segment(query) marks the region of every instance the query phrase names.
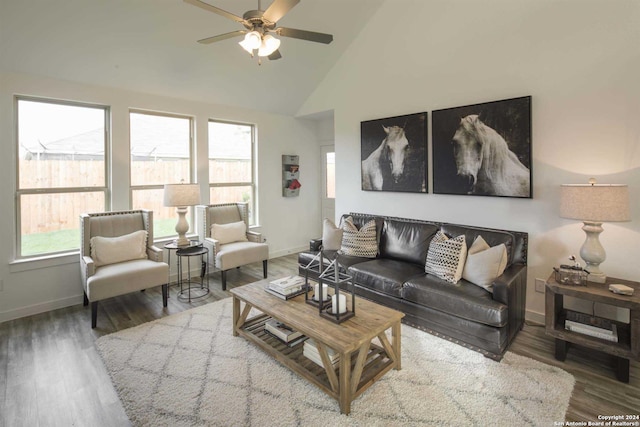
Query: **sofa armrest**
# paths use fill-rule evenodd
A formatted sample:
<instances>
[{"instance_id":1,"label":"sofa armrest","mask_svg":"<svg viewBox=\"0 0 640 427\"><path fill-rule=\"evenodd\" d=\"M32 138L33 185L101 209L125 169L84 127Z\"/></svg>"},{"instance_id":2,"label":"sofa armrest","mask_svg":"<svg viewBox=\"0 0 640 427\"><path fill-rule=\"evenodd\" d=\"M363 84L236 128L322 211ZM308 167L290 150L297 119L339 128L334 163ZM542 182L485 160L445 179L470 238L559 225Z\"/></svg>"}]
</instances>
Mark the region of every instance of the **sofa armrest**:
<instances>
[{"instance_id":1,"label":"sofa armrest","mask_svg":"<svg viewBox=\"0 0 640 427\"><path fill-rule=\"evenodd\" d=\"M248 241L254 242L257 243L261 243L263 242L262 235L261 233L253 231L247 231L246 234Z\"/></svg>"},{"instance_id":2,"label":"sofa armrest","mask_svg":"<svg viewBox=\"0 0 640 427\"><path fill-rule=\"evenodd\" d=\"M322 244L322 238L318 238L314 239L311 239L310 242L310 251L315 252L320 251Z\"/></svg>"},{"instance_id":3,"label":"sofa armrest","mask_svg":"<svg viewBox=\"0 0 640 427\"><path fill-rule=\"evenodd\" d=\"M508 307L509 342L513 339L518 331L523 327L525 318L526 304L527 266L523 264L513 264L499 277L493 282L493 299L504 304Z\"/></svg>"},{"instance_id":4,"label":"sofa armrest","mask_svg":"<svg viewBox=\"0 0 640 427\"><path fill-rule=\"evenodd\" d=\"M148 246L147 249L147 255L150 260L157 262L163 262L163 257L164 253L163 250L155 246Z\"/></svg>"}]
</instances>

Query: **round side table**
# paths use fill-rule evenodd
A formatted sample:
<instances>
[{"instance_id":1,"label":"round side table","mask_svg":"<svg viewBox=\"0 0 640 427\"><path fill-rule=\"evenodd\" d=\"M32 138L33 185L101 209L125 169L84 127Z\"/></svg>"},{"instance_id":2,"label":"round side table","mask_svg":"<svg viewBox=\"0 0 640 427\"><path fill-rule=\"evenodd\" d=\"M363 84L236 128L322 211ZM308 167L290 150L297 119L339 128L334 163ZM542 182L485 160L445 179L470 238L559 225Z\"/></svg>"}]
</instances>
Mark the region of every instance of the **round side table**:
<instances>
[{"instance_id":1,"label":"round side table","mask_svg":"<svg viewBox=\"0 0 640 427\"><path fill-rule=\"evenodd\" d=\"M209 251L206 247L200 246L193 246L180 248L176 250L178 273L178 283L180 287L178 298L181 301L191 302L191 300L202 298L209 294L209 278L207 272L209 257ZM191 261L193 257L199 257L200 276L199 279L192 278ZM183 260L186 259L187 264L186 269L186 279L183 270Z\"/></svg>"}]
</instances>

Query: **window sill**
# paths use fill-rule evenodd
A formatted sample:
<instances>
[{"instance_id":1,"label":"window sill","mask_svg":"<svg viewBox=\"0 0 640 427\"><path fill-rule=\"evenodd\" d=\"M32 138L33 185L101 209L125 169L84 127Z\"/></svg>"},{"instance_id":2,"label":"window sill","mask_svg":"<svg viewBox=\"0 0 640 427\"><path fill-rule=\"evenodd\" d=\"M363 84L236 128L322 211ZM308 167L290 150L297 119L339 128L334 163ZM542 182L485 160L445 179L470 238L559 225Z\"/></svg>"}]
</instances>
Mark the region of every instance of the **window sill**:
<instances>
[{"instance_id":1,"label":"window sill","mask_svg":"<svg viewBox=\"0 0 640 427\"><path fill-rule=\"evenodd\" d=\"M52 255L47 255L13 260L9 264L9 269L11 273L21 272L70 264L79 263L79 251L74 252L70 252Z\"/></svg>"}]
</instances>

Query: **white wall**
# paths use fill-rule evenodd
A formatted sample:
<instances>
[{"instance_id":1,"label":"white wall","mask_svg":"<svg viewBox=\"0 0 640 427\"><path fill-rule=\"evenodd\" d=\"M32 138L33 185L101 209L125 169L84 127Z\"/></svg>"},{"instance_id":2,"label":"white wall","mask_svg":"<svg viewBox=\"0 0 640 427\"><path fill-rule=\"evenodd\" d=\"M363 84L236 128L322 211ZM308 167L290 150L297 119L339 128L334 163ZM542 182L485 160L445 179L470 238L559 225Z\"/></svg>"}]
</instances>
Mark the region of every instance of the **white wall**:
<instances>
[{"instance_id":1,"label":"white wall","mask_svg":"<svg viewBox=\"0 0 640 427\"><path fill-rule=\"evenodd\" d=\"M584 183L593 175L602 183L626 183L630 187L632 222L605 225L601 240L607 251L607 260L601 267L611 276L640 281L640 209L640 44L640 2L633 0L587 0L581 1L559 0L387 0L299 112L300 116L333 108L335 115L335 135L337 166L336 215L351 211L400 216L524 231L529 232L528 316L539 321L544 310L544 296L534 291L534 278L547 278L552 268L573 253L577 254L584 238L580 223L558 217L559 186L563 183ZM533 200L361 191L360 168L360 121L528 95L532 95L533 135Z\"/></svg>"},{"instance_id":2,"label":"white wall","mask_svg":"<svg viewBox=\"0 0 640 427\"><path fill-rule=\"evenodd\" d=\"M27 95L111 105L113 163L115 172L113 178L113 210L128 209L129 150L128 131L128 109L135 108L189 115L195 118L196 135L197 178L202 185L203 202L208 199L207 122L210 118L237 121L256 124L258 132L258 175L259 228L269 244L271 257L299 251L308 247L309 238L318 237L320 220L319 187L319 165L318 124L313 121L220 105L208 104L25 75L11 74L0 74L0 146L2 150L0 161L0 201L0 237L3 243L0 250L0 321L36 313L82 302L82 292L77 255L53 259L20 263L14 263L15 240L15 213L16 157L14 95ZM282 198L281 154L299 155L302 187L299 198Z\"/></svg>"}]
</instances>

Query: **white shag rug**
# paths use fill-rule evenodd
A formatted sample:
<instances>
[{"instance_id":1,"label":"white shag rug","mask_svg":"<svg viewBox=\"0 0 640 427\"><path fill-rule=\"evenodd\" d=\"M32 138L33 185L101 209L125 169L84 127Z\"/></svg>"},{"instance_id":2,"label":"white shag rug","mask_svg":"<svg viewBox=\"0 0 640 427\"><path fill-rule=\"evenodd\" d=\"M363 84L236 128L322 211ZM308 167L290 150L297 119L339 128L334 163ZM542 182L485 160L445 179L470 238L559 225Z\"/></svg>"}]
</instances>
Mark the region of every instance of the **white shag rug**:
<instances>
[{"instance_id":1,"label":"white shag rug","mask_svg":"<svg viewBox=\"0 0 640 427\"><path fill-rule=\"evenodd\" d=\"M131 422L138 426L441 426L541 426L564 420L575 381L572 375L558 368L508 352L499 364L478 353L402 324L402 370L389 372L352 403L350 416L340 414L338 403L314 386L290 371L244 338L231 336L232 304L229 298L99 338L95 343Z\"/></svg>"}]
</instances>

